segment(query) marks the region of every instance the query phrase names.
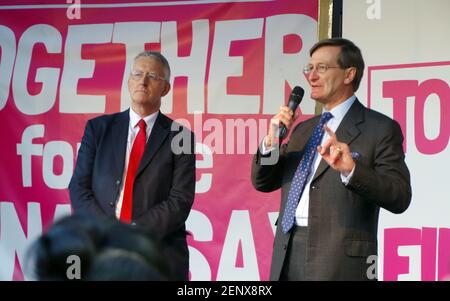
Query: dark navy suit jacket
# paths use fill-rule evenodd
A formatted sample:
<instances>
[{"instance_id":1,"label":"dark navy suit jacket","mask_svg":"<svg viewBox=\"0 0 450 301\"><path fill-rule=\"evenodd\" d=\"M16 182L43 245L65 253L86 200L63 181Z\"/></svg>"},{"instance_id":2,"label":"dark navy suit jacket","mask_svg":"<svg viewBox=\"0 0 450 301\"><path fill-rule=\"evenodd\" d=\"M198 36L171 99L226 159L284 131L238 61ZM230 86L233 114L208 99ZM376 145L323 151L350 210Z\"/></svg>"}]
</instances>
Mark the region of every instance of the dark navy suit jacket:
<instances>
[{"instance_id":1,"label":"dark navy suit jacket","mask_svg":"<svg viewBox=\"0 0 450 301\"><path fill-rule=\"evenodd\" d=\"M188 216L194 200L195 190L195 157L194 148L195 142L193 133L159 112L144 151L136 176L133 193L132 218L132 224L145 230L154 238L162 242L164 254L173 271L173 279L180 280L187 280L189 269L189 256L186 238L185 222ZM97 117L88 121L85 130L78 156L75 170L69 186L71 200L74 211L94 215L99 218L115 218L115 207L123 179L129 122L129 110L119 113ZM182 153L173 152L171 146L172 142L184 149Z\"/></svg>"}]
</instances>

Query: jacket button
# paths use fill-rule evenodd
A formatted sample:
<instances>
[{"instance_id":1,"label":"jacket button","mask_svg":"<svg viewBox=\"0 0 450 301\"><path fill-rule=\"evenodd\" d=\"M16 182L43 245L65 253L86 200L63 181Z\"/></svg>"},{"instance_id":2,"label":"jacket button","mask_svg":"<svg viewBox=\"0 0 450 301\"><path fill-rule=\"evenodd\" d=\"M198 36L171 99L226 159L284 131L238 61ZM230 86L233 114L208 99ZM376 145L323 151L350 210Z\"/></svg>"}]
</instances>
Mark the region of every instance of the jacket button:
<instances>
[{"instance_id":1,"label":"jacket button","mask_svg":"<svg viewBox=\"0 0 450 301\"><path fill-rule=\"evenodd\" d=\"M283 249L286 250L287 248L287 244L284 244Z\"/></svg>"},{"instance_id":2,"label":"jacket button","mask_svg":"<svg viewBox=\"0 0 450 301\"><path fill-rule=\"evenodd\" d=\"M315 186L311 186L311 189L315 189L316 187Z\"/></svg>"},{"instance_id":3,"label":"jacket button","mask_svg":"<svg viewBox=\"0 0 450 301\"><path fill-rule=\"evenodd\" d=\"M114 203L112 202L111 202L108 204L112 207L114 207Z\"/></svg>"},{"instance_id":4,"label":"jacket button","mask_svg":"<svg viewBox=\"0 0 450 301\"><path fill-rule=\"evenodd\" d=\"M116 183L116 185L119 185L120 184L120 180L117 180Z\"/></svg>"}]
</instances>

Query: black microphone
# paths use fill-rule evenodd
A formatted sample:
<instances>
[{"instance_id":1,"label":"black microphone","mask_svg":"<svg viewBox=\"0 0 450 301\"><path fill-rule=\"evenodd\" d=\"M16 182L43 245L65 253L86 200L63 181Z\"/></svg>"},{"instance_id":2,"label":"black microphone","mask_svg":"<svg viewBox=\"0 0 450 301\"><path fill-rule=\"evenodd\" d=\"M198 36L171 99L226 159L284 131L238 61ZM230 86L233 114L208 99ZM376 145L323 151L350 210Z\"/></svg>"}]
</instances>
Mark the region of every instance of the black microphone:
<instances>
[{"instance_id":1,"label":"black microphone","mask_svg":"<svg viewBox=\"0 0 450 301\"><path fill-rule=\"evenodd\" d=\"M288 104L287 106L295 113L295 111L302 100L302 99L304 95L304 89L298 86L295 86L292 91L289 97ZM288 131L287 130L286 126L283 124L282 123L280 127L279 138L280 142L286 136Z\"/></svg>"}]
</instances>

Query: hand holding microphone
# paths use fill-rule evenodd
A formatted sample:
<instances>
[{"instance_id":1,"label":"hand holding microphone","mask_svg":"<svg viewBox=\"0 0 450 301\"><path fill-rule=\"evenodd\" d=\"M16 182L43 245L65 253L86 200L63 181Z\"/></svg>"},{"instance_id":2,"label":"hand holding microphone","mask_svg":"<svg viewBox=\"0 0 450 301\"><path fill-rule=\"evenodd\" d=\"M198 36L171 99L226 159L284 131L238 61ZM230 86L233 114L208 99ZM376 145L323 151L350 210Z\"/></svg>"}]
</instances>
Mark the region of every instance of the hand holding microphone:
<instances>
[{"instance_id":1,"label":"hand holding microphone","mask_svg":"<svg viewBox=\"0 0 450 301\"><path fill-rule=\"evenodd\" d=\"M265 140L265 146L269 148L273 146L277 137L280 141L286 137L288 131L294 120L294 113L298 106L302 100L304 94L304 90L300 87L296 85L292 91L289 98L287 106L283 106L280 108L280 112L271 119L271 122L268 135ZM277 133L279 129L279 134Z\"/></svg>"},{"instance_id":2,"label":"hand holding microphone","mask_svg":"<svg viewBox=\"0 0 450 301\"><path fill-rule=\"evenodd\" d=\"M301 102L304 95L304 89L298 86L295 86L291 93L289 98L287 107L291 110L292 110L292 115L294 115L294 113L300 103ZM280 140L284 139L286 136L288 132L288 126L290 127L291 124L286 125L288 124L283 123L280 128L279 137Z\"/></svg>"}]
</instances>

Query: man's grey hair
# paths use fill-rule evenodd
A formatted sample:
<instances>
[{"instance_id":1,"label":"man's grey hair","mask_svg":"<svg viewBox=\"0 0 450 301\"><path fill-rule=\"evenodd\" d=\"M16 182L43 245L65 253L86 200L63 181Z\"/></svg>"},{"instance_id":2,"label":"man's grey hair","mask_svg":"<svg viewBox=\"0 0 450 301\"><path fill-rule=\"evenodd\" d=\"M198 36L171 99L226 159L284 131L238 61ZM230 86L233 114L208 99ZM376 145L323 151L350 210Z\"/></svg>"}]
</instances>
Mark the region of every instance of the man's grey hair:
<instances>
[{"instance_id":1,"label":"man's grey hair","mask_svg":"<svg viewBox=\"0 0 450 301\"><path fill-rule=\"evenodd\" d=\"M138 54L137 54L135 58L134 59L135 63L140 57L148 57L156 60L163 64L164 73L165 79L169 82L170 82L170 78L171 72L169 64L167 60L160 52L150 51L144 51Z\"/></svg>"}]
</instances>

